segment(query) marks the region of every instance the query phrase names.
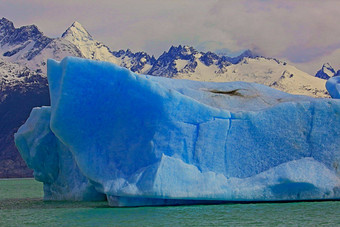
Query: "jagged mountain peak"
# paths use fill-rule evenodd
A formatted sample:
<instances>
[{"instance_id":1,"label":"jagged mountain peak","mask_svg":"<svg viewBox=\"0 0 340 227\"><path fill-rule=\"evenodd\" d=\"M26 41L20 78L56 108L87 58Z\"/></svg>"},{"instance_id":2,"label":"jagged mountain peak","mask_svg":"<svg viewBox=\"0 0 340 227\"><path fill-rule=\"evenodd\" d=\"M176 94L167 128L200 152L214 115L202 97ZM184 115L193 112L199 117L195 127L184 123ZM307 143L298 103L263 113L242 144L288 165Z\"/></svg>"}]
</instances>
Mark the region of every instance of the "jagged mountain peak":
<instances>
[{"instance_id":1,"label":"jagged mountain peak","mask_svg":"<svg viewBox=\"0 0 340 227\"><path fill-rule=\"evenodd\" d=\"M92 36L90 34L79 22L75 21L62 35L62 39L63 38L70 40L76 39L81 40L93 40Z\"/></svg>"},{"instance_id":2,"label":"jagged mountain peak","mask_svg":"<svg viewBox=\"0 0 340 227\"><path fill-rule=\"evenodd\" d=\"M256 54L252 51L248 49L246 50L239 55L240 56L232 57L224 56L225 60L226 60L234 64L236 64L240 62L245 58L255 58L260 56Z\"/></svg>"},{"instance_id":3,"label":"jagged mountain peak","mask_svg":"<svg viewBox=\"0 0 340 227\"><path fill-rule=\"evenodd\" d=\"M146 55L148 54L144 52L140 52L134 53L130 50L132 49L127 48L129 49L124 50L122 49L117 51L113 51L112 54L117 57L119 58L120 57L124 56L133 57L137 54L146 54Z\"/></svg>"},{"instance_id":4,"label":"jagged mountain peak","mask_svg":"<svg viewBox=\"0 0 340 227\"><path fill-rule=\"evenodd\" d=\"M324 63L326 64L323 64L322 68L316 73L315 77L317 77L323 79L329 79L329 78L334 76L336 73L334 69L329 63Z\"/></svg>"},{"instance_id":5,"label":"jagged mountain peak","mask_svg":"<svg viewBox=\"0 0 340 227\"><path fill-rule=\"evenodd\" d=\"M90 59L112 62L119 65L119 62L113 54L109 47L101 42L94 39L90 34L79 22L76 21L63 33L61 38L66 40L76 46L81 53L83 57Z\"/></svg>"},{"instance_id":6,"label":"jagged mountain peak","mask_svg":"<svg viewBox=\"0 0 340 227\"><path fill-rule=\"evenodd\" d=\"M39 30L39 28L35 25L26 25L28 26L23 26L17 29L19 34L22 36L26 36L29 39L33 39L38 36L41 37L43 36L43 32Z\"/></svg>"},{"instance_id":7,"label":"jagged mountain peak","mask_svg":"<svg viewBox=\"0 0 340 227\"><path fill-rule=\"evenodd\" d=\"M14 25L13 22L4 17L3 16L0 20L0 28L5 27L13 27L14 29Z\"/></svg>"},{"instance_id":8,"label":"jagged mountain peak","mask_svg":"<svg viewBox=\"0 0 340 227\"><path fill-rule=\"evenodd\" d=\"M192 47L187 45L181 45L177 46L171 46L168 52L166 53L173 55L190 55L198 53L198 51Z\"/></svg>"},{"instance_id":9,"label":"jagged mountain peak","mask_svg":"<svg viewBox=\"0 0 340 227\"><path fill-rule=\"evenodd\" d=\"M241 57L239 56L243 57L247 57L252 58L259 56L257 55L252 51L249 49L246 50L238 56Z\"/></svg>"},{"instance_id":10,"label":"jagged mountain peak","mask_svg":"<svg viewBox=\"0 0 340 227\"><path fill-rule=\"evenodd\" d=\"M16 29L13 23L13 22L4 17L3 16L0 20L0 29L3 30L4 28L7 29L11 29L15 30L19 33L23 33L23 32L30 38L36 34L43 35L43 32L39 30L39 28L35 25L28 25L22 26Z\"/></svg>"},{"instance_id":11,"label":"jagged mountain peak","mask_svg":"<svg viewBox=\"0 0 340 227\"><path fill-rule=\"evenodd\" d=\"M84 29L84 28L78 21L74 21L71 26L72 27L81 28L79 29Z\"/></svg>"},{"instance_id":12,"label":"jagged mountain peak","mask_svg":"<svg viewBox=\"0 0 340 227\"><path fill-rule=\"evenodd\" d=\"M0 21L0 34L1 44L3 45L7 43L11 45L14 45L19 43L23 43L29 40L37 41L42 39L50 41L52 39L48 39L50 38L44 36L43 32L39 30L39 28L35 25L30 25L22 26L18 28L15 28L12 22L7 19L3 17Z\"/></svg>"},{"instance_id":13,"label":"jagged mountain peak","mask_svg":"<svg viewBox=\"0 0 340 227\"><path fill-rule=\"evenodd\" d=\"M214 60L219 60L222 58L220 57L216 54L212 52L208 51L207 53L202 53L202 55L199 59L207 66L209 66L213 64L214 62Z\"/></svg>"},{"instance_id":14,"label":"jagged mountain peak","mask_svg":"<svg viewBox=\"0 0 340 227\"><path fill-rule=\"evenodd\" d=\"M3 16L0 20L0 23L4 22L8 22L13 23L11 21L4 17Z\"/></svg>"},{"instance_id":15,"label":"jagged mountain peak","mask_svg":"<svg viewBox=\"0 0 340 227\"><path fill-rule=\"evenodd\" d=\"M17 28L14 27L13 23L5 18L0 19L0 46L5 48L0 49L0 54L7 59L11 61L20 62L24 64L31 60L41 52L53 39L46 37L39 29L36 25L30 25L24 26Z\"/></svg>"},{"instance_id":16,"label":"jagged mountain peak","mask_svg":"<svg viewBox=\"0 0 340 227\"><path fill-rule=\"evenodd\" d=\"M197 50L190 46L184 45L180 45L178 46L171 46L167 52L165 51L159 58L159 60L164 62L164 64L167 64L172 61L178 59L189 60L193 60L195 59L195 55L199 53Z\"/></svg>"},{"instance_id":17,"label":"jagged mountain peak","mask_svg":"<svg viewBox=\"0 0 340 227\"><path fill-rule=\"evenodd\" d=\"M12 22L7 19L3 17L0 21L0 41L7 35L14 32L15 30L15 28L13 22Z\"/></svg>"},{"instance_id":18,"label":"jagged mountain peak","mask_svg":"<svg viewBox=\"0 0 340 227\"><path fill-rule=\"evenodd\" d=\"M324 63L322 67L324 69L328 69L334 72L335 72L334 68L329 64L331 63L326 62L328 63Z\"/></svg>"}]
</instances>

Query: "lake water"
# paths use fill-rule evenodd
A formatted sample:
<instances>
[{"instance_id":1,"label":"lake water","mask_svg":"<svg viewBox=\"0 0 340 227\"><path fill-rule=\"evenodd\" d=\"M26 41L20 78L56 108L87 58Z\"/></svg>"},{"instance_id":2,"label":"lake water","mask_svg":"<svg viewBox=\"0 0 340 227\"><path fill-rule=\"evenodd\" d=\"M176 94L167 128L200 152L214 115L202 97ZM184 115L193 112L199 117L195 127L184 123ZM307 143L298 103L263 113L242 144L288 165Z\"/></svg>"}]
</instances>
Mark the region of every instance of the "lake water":
<instances>
[{"instance_id":1,"label":"lake water","mask_svg":"<svg viewBox=\"0 0 340 227\"><path fill-rule=\"evenodd\" d=\"M0 226L21 226L25 225L40 226L174 226L247 226L251 225L256 226L281 226L285 225L302 226L340 226L340 201L327 202L272 203L246 204L204 205L187 206L153 207L125 208L112 208L108 207L106 202L44 202L42 199L43 193L42 188L42 184L32 179L12 179L10 180L0 180Z\"/></svg>"}]
</instances>

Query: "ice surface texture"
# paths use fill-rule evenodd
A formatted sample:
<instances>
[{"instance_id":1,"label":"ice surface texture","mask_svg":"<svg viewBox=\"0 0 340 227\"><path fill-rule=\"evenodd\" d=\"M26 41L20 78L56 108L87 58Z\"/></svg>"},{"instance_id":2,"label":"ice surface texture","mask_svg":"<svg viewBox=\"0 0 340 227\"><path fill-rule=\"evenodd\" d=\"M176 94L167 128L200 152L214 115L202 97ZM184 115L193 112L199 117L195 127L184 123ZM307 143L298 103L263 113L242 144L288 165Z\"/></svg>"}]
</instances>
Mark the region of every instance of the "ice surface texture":
<instances>
[{"instance_id":1,"label":"ice surface texture","mask_svg":"<svg viewBox=\"0 0 340 227\"><path fill-rule=\"evenodd\" d=\"M16 144L25 160L34 171L36 179L45 183L45 198L62 199L101 199L105 193L111 206L130 206L207 203L222 201L269 201L292 200L340 199L340 99L316 99L309 97L292 95L258 84L241 82L213 83L171 79L136 74L110 63L68 57L59 63L53 60L48 60L48 76L51 98L51 107L35 108L27 121L15 135Z\"/></svg>"}]
</instances>

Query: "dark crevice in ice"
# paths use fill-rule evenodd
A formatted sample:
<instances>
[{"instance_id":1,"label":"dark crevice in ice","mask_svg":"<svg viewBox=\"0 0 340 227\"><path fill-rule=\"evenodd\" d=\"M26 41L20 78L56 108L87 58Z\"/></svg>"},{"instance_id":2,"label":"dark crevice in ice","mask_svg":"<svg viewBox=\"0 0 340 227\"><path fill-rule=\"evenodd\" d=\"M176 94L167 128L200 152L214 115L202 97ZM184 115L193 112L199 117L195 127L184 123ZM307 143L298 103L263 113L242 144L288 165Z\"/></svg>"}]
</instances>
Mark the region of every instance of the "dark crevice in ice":
<instances>
[{"instance_id":1,"label":"dark crevice in ice","mask_svg":"<svg viewBox=\"0 0 340 227\"><path fill-rule=\"evenodd\" d=\"M243 97L245 96L238 91L242 89L236 89L234 90L229 91L213 90L209 90L209 92L217 94L223 94L233 96L238 96Z\"/></svg>"},{"instance_id":2,"label":"dark crevice in ice","mask_svg":"<svg viewBox=\"0 0 340 227\"><path fill-rule=\"evenodd\" d=\"M232 121L232 119L229 119L229 126L226 134L225 147L224 157L225 161L224 159L225 167L225 173L228 173L228 156L227 158L228 150L228 141L231 129ZM227 174L225 174L226 176L227 178Z\"/></svg>"},{"instance_id":3,"label":"dark crevice in ice","mask_svg":"<svg viewBox=\"0 0 340 227\"><path fill-rule=\"evenodd\" d=\"M309 156L312 157L313 157L313 145L311 139L312 134L314 126L315 109L315 103L311 103L310 111L311 113L311 117L310 122L309 129L308 133L306 137L306 141L308 145L308 151L310 152Z\"/></svg>"},{"instance_id":4,"label":"dark crevice in ice","mask_svg":"<svg viewBox=\"0 0 340 227\"><path fill-rule=\"evenodd\" d=\"M200 172L202 172L202 168L201 170L199 163L199 160L196 153L197 151L197 143L199 136L199 132L200 124L196 124L196 129L193 141L193 156L192 156L195 163L196 163L195 167L196 166Z\"/></svg>"}]
</instances>

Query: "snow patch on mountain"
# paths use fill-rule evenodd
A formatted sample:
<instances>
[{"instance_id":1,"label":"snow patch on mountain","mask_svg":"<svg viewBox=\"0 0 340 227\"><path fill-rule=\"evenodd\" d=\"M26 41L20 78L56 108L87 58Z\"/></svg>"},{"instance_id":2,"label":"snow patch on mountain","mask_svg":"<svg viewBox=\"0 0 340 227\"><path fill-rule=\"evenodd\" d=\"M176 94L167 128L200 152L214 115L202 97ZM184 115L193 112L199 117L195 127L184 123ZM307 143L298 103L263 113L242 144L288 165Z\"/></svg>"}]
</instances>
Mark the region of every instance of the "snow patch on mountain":
<instances>
[{"instance_id":1,"label":"snow patch on mountain","mask_svg":"<svg viewBox=\"0 0 340 227\"><path fill-rule=\"evenodd\" d=\"M34 71L26 66L16 63L8 62L1 57L0 58L0 104L4 102L10 93L15 90L20 90L21 93L24 93L27 87L33 87L39 88L48 86L47 81L46 75L38 71Z\"/></svg>"},{"instance_id":2,"label":"snow patch on mountain","mask_svg":"<svg viewBox=\"0 0 340 227\"><path fill-rule=\"evenodd\" d=\"M46 63L47 59L52 58L52 57L60 60L67 56L71 56L84 57L82 53L74 44L67 40L62 38L57 38L52 41L34 58L30 61L26 63L28 67L41 72L45 75L46 75L47 71Z\"/></svg>"}]
</instances>

